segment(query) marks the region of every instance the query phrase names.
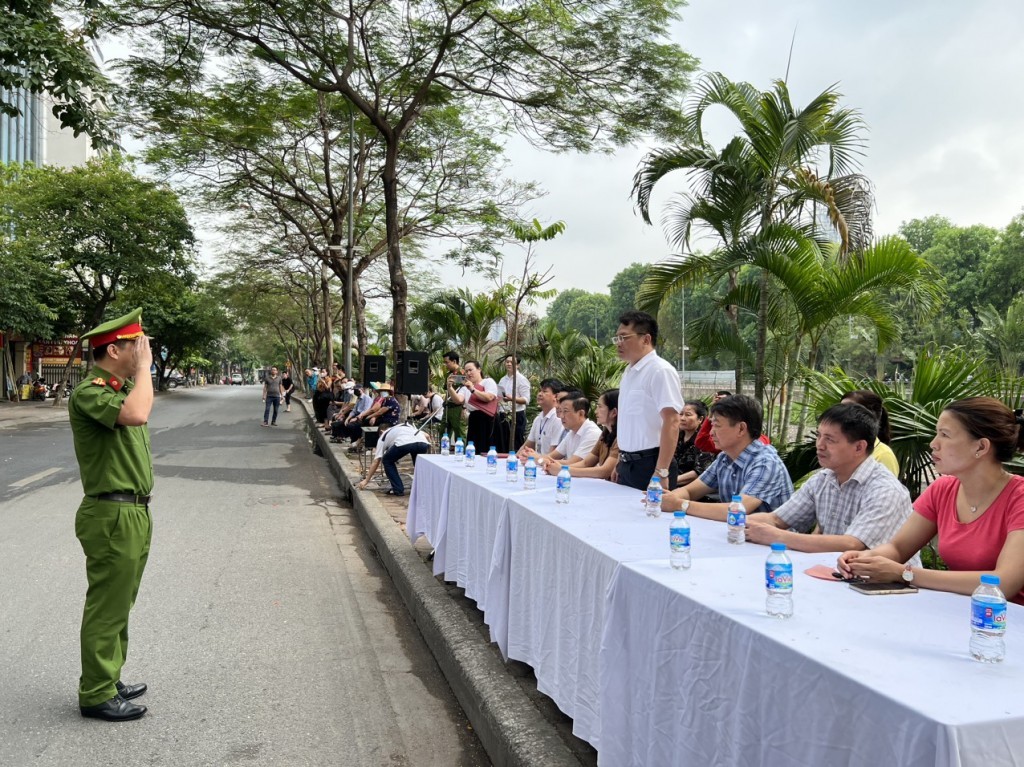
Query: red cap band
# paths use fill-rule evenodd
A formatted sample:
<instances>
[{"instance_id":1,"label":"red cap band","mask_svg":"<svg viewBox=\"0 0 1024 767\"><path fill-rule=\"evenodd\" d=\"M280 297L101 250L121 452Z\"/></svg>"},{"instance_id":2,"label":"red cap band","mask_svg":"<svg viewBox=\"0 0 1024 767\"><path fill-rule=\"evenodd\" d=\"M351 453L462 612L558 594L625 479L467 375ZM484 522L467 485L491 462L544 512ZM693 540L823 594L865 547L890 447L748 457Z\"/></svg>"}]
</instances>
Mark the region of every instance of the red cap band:
<instances>
[{"instance_id":1,"label":"red cap band","mask_svg":"<svg viewBox=\"0 0 1024 767\"><path fill-rule=\"evenodd\" d=\"M140 323L132 323L122 328L103 334L93 336L89 339L92 348L102 347L120 340L128 340L143 336L143 330Z\"/></svg>"}]
</instances>

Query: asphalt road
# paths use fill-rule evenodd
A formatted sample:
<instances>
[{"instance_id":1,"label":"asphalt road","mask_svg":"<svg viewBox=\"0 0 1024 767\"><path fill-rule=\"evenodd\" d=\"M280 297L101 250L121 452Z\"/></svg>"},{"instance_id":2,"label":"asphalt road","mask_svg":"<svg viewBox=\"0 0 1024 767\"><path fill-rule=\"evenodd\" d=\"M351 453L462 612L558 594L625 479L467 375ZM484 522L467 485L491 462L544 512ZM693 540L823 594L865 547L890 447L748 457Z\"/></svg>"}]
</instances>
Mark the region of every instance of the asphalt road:
<instances>
[{"instance_id":1,"label":"asphalt road","mask_svg":"<svg viewBox=\"0 0 1024 767\"><path fill-rule=\"evenodd\" d=\"M0 431L0 766L117 764L172 765L475 765L489 762L349 507L341 499L323 460L312 454L300 421L301 410L281 414L276 428L264 428L257 386L180 390L158 398L150 423L156 475L153 549L131 621L131 649L123 680L149 683L149 692L140 700L150 711L139 721L115 724L80 718L77 708L78 630L85 589L84 558L74 534L74 514L82 494L66 417L6 424Z\"/></svg>"}]
</instances>

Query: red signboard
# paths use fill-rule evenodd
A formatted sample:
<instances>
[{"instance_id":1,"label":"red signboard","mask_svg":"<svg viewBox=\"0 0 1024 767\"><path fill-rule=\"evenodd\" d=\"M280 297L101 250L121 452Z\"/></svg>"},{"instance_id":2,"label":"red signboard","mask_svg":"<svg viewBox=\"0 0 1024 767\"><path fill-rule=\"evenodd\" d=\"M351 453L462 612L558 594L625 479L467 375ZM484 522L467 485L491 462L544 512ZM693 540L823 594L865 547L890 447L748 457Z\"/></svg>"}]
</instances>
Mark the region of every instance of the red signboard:
<instances>
[{"instance_id":1,"label":"red signboard","mask_svg":"<svg viewBox=\"0 0 1024 767\"><path fill-rule=\"evenodd\" d=\"M74 350L78 341L78 337L66 337L66 338L50 341L36 342L33 346L34 356L42 359L44 363L48 360L61 360L66 362Z\"/></svg>"}]
</instances>

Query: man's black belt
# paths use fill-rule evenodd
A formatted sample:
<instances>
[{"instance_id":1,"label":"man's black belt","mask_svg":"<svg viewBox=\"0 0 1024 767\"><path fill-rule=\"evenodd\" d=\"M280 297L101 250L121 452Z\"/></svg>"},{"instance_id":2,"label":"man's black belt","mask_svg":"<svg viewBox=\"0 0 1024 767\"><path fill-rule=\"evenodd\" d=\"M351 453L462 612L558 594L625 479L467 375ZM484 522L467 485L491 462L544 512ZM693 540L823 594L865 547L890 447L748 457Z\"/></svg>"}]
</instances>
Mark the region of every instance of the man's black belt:
<instances>
[{"instance_id":1,"label":"man's black belt","mask_svg":"<svg viewBox=\"0 0 1024 767\"><path fill-rule=\"evenodd\" d=\"M461 403L445 402L444 405L445 408L462 408L463 404Z\"/></svg>"},{"instance_id":2,"label":"man's black belt","mask_svg":"<svg viewBox=\"0 0 1024 767\"><path fill-rule=\"evenodd\" d=\"M124 493L107 493L95 496L96 500L131 504L136 505L148 505L152 497L151 495L139 495Z\"/></svg>"},{"instance_id":3,"label":"man's black belt","mask_svg":"<svg viewBox=\"0 0 1024 767\"><path fill-rule=\"evenodd\" d=\"M619 456L619 460L625 463L639 461L653 456L657 456L660 450L659 446L635 452L620 451Z\"/></svg>"}]
</instances>

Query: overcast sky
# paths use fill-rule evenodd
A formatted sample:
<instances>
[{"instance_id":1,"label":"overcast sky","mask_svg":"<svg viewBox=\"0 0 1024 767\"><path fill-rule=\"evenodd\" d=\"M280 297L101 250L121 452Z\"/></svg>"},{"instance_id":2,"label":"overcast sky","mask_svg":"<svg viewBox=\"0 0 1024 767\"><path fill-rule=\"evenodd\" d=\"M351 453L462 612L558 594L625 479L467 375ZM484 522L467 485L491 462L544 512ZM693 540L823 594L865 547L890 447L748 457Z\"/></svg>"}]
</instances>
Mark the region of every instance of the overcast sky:
<instances>
[{"instance_id":1,"label":"overcast sky","mask_svg":"<svg viewBox=\"0 0 1024 767\"><path fill-rule=\"evenodd\" d=\"M1022 209L1024 169L1024 44L1024 3L951 0L867 0L843 4L818 0L692 0L674 29L674 40L700 60L701 71L719 71L734 80L746 80L763 91L785 74L791 38L797 32L788 84L797 107L837 82L845 105L859 110L870 129L863 169L876 188L875 235L893 233L904 220L940 213L960 225L980 223L1002 228ZM646 148L623 149L612 156L557 155L535 151L516 140L507 145L513 176L536 180L549 192L529 213L546 223L561 219L568 225L564 235L541 246L539 267L554 266L552 287L605 291L611 275L632 261L655 262L669 253L659 226L646 227L635 213L629 195L632 177ZM719 147L736 132L736 124L723 119L713 123L712 142ZM654 198L655 211L666 199L671 186L666 181ZM485 281L469 278L470 286L482 288ZM506 269L516 271L513 257Z\"/></svg>"}]
</instances>

